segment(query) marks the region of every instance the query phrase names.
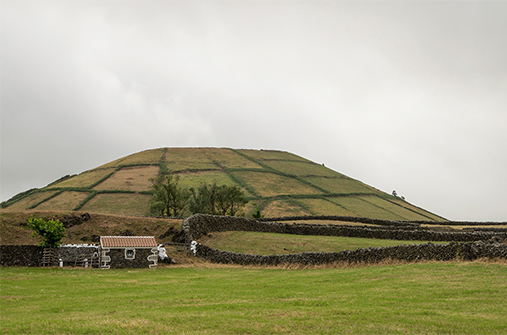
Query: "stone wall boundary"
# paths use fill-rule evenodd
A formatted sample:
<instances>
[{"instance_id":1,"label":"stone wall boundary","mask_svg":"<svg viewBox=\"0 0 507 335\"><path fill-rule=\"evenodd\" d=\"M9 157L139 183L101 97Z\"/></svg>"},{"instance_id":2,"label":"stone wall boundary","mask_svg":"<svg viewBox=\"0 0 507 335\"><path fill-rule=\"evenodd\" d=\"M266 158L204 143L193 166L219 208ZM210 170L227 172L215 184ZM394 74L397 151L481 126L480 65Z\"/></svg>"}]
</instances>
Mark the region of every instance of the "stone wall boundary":
<instances>
[{"instance_id":1,"label":"stone wall boundary","mask_svg":"<svg viewBox=\"0 0 507 335\"><path fill-rule=\"evenodd\" d=\"M0 266L40 267L41 266L43 254L45 248L34 245L0 245ZM55 252L52 266L58 266L60 258L61 260L69 264L85 257L91 262L91 255L98 251L98 246L64 246L54 249Z\"/></svg>"},{"instance_id":2,"label":"stone wall boundary","mask_svg":"<svg viewBox=\"0 0 507 335\"><path fill-rule=\"evenodd\" d=\"M278 266L288 264L315 265L329 264L343 262L351 264L358 263L373 264L388 260L394 260L411 262L428 261L471 261L479 259L507 259L507 245L500 243L489 243L481 241L471 243L459 242L452 242L448 244L437 244L433 243L406 245L361 249L357 249L353 251L344 251L331 253L315 252L308 252L284 255L271 255L267 256L237 253L219 250L197 243L195 255L203 258L214 263L246 265Z\"/></svg>"},{"instance_id":3,"label":"stone wall boundary","mask_svg":"<svg viewBox=\"0 0 507 335\"><path fill-rule=\"evenodd\" d=\"M330 236L340 236L385 239L450 242L451 241L462 242L485 241L495 237L502 239L507 239L507 232L489 231L465 231L459 232L439 231L425 227L406 226L392 227L353 226L326 224L319 224L297 223L290 224L278 222L262 221L237 217L196 214L185 219L182 225L182 229L185 234L186 244L212 232L233 231L248 231L303 235Z\"/></svg>"},{"instance_id":4,"label":"stone wall boundary","mask_svg":"<svg viewBox=\"0 0 507 335\"><path fill-rule=\"evenodd\" d=\"M277 266L285 264L318 265L340 262L357 263L378 263L389 259L410 262L429 260L442 261L461 260L470 261L482 258L495 259L507 259L507 245L499 242L507 238L507 234L503 232L446 232L432 231L428 229L402 229L371 229L367 226L350 226L307 224L288 224L277 222L266 222L238 217L218 216L196 214L184 220L182 227L194 255L215 263L246 265L256 265ZM250 231L308 235L342 236L407 240L445 241L451 243L432 243L361 249L329 253L319 252L308 252L285 255L254 255L218 250L196 242L201 236L220 231Z\"/></svg>"},{"instance_id":5,"label":"stone wall boundary","mask_svg":"<svg viewBox=\"0 0 507 335\"><path fill-rule=\"evenodd\" d=\"M423 221L419 220L411 221L395 221L378 219L374 219L363 217L337 216L330 216L321 215L317 216L297 216L275 217L256 219L259 221L267 222L276 221L291 221L314 220L338 221L359 223L372 224L384 226L420 226L421 224L430 225L462 226L507 226L507 222L490 222L460 221Z\"/></svg>"}]
</instances>

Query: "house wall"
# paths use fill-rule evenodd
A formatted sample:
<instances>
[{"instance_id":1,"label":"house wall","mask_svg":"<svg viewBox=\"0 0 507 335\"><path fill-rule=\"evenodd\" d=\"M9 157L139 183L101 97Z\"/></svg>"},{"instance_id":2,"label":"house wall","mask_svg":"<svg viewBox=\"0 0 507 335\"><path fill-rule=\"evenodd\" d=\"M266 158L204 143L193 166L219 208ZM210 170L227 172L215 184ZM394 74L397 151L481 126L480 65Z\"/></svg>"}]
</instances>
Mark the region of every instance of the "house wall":
<instances>
[{"instance_id":1,"label":"house wall","mask_svg":"<svg viewBox=\"0 0 507 335\"><path fill-rule=\"evenodd\" d=\"M125 259L125 248L117 249L109 248L109 252L106 248L102 250L102 258L101 267L104 268L120 269L123 268L147 268L156 266L158 257L158 251L154 252L151 250L158 250L156 248L140 249L135 249L135 255L134 259ZM149 257L156 260L152 261L148 260L148 256ZM110 261L107 261L107 255L110 259Z\"/></svg>"}]
</instances>

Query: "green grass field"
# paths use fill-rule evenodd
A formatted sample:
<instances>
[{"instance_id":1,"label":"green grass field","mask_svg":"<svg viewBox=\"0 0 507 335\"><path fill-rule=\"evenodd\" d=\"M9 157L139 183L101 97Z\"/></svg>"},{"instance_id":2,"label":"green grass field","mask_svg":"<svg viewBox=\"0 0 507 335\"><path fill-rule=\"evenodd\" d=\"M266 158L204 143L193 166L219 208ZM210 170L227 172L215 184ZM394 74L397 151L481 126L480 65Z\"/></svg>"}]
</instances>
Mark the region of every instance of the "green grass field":
<instances>
[{"instance_id":1,"label":"green grass field","mask_svg":"<svg viewBox=\"0 0 507 335\"><path fill-rule=\"evenodd\" d=\"M115 270L40 268L1 268L1 312L0 333L5 334L386 334L505 334L507 327L507 268L506 264L473 262L469 263L420 263L416 264L346 268L289 270L283 269L223 267L161 268L154 270Z\"/></svg>"},{"instance_id":2,"label":"green grass field","mask_svg":"<svg viewBox=\"0 0 507 335\"><path fill-rule=\"evenodd\" d=\"M360 238L336 236L315 236L284 234L238 231L232 231L228 232L215 232L210 235L213 237L205 237L200 240L201 243L216 249L249 254L266 255L289 254L305 252L337 252L345 250L355 250L359 248L378 247L393 246L405 244L417 244L428 243L425 241L410 241Z\"/></svg>"}]
</instances>

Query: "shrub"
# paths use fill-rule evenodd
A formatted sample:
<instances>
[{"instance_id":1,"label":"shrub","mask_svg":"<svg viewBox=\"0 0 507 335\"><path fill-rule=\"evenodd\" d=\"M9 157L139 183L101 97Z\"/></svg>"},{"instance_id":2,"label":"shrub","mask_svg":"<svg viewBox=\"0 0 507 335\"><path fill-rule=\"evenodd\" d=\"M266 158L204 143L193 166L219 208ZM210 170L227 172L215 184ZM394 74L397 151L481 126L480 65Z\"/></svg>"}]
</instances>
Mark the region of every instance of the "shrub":
<instances>
[{"instance_id":1,"label":"shrub","mask_svg":"<svg viewBox=\"0 0 507 335\"><path fill-rule=\"evenodd\" d=\"M52 219L47 221L40 218L36 218L32 215L28 222L28 226L33 230L32 237L37 238L42 238L42 242L38 245L44 247L49 247L53 248L59 246L63 237L65 237L65 229L62 223L58 220L54 220Z\"/></svg>"}]
</instances>

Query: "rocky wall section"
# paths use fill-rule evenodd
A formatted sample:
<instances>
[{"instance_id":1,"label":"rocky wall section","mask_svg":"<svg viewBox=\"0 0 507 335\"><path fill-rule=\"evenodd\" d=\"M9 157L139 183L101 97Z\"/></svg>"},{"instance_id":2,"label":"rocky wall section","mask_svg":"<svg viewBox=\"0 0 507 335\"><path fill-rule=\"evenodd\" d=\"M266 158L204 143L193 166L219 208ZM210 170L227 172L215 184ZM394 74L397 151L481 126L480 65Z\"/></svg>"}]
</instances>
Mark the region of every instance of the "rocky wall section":
<instances>
[{"instance_id":1,"label":"rocky wall section","mask_svg":"<svg viewBox=\"0 0 507 335\"><path fill-rule=\"evenodd\" d=\"M391 225L389 228L365 226L353 226L326 224L315 224L297 223L289 224L277 222L267 222L237 217L196 214L184 220L182 225L182 229L185 233L186 239L186 243L197 240L202 236L211 232L230 231L248 231L303 235L332 236L339 236L369 238L401 240L438 241L458 241L463 242L482 241L489 240L496 236L502 240L507 238L507 232L487 231L468 231L456 232L440 231L423 227L418 227L410 226L405 228L401 226L394 228Z\"/></svg>"},{"instance_id":2,"label":"rocky wall section","mask_svg":"<svg viewBox=\"0 0 507 335\"><path fill-rule=\"evenodd\" d=\"M43 253L44 248L39 246L31 245L0 245L0 266L16 266L33 267L39 267L42 261Z\"/></svg>"},{"instance_id":3,"label":"rocky wall section","mask_svg":"<svg viewBox=\"0 0 507 335\"><path fill-rule=\"evenodd\" d=\"M41 266L44 248L42 247L31 245L0 245L0 266L15 266L36 267ZM67 265L78 260L86 258L90 259L93 254L98 251L98 246L65 246L54 249L54 256L52 266L59 266L59 260L62 259Z\"/></svg>"},{"instance_id":4,"label":"rocky wall section","mask_svg":"<svg viewBox=\"0 0 507 335\"><path fill-rule=\"evenodd\" d=\"M359 223L372 224L384 226L420 226L421 224L428 225L464 226L507 226L507 222L486 222L464 221L423 221L419 220L413 221L393 221L361 217L339 216L289 216L287 217L263 218L257 220L260 221L290 221L313 220L317 220L338 221Z\"/></svg>"}]
</instances>

